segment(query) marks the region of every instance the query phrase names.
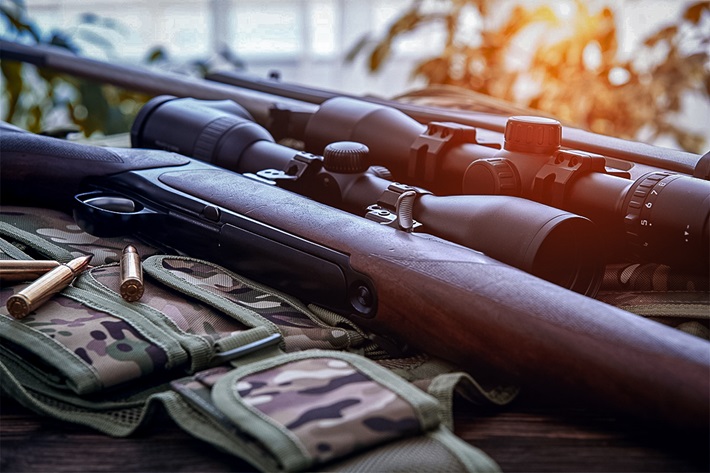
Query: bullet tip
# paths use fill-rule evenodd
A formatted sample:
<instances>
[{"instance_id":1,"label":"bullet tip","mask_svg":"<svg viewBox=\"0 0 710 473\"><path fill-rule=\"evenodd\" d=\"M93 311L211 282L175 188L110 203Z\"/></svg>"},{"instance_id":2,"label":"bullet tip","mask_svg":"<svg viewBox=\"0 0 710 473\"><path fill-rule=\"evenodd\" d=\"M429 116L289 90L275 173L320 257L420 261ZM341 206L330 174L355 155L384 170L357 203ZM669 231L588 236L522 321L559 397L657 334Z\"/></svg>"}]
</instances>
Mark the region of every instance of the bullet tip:
<instances>
[{"instance_id":1,"label":"bullet tip","mask_svg":"<svg viewBox=\"0 0 710 473\"><path fill-rule=\"evenodd\" d=\"M78 257L67 263L66 262L66 266L70 268L74 272L79 272L83 271L92 259L93 255L85 255L87 256Z\"/></svg>"}]
</instances>

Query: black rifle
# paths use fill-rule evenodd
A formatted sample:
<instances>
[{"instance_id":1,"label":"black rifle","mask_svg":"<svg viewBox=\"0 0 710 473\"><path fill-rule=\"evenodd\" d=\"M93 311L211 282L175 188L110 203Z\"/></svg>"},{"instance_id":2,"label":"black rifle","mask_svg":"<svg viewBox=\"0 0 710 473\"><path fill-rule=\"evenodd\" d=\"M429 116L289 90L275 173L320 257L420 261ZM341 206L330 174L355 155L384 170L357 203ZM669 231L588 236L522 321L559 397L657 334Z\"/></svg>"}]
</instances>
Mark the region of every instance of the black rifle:
<instances>
[{"instance_id":1,"label":"black rifle","mask_svg":"<svg viewBox=\"0 0 710 473\"><path fill-rule=\"evenodd\" d=\"M257 182L232 177L217 184L230 184L236 190L230 191L208 181L203 189L186 188L196 184L193 178L214 176L215 167L208 172L193 161L190 165L199 173L164 173L176 177L157 181L137 172L123 173L131 183L119 188L126 193L117 199L105 199L106 195L85 197L84 217L78 216L86 225L100 220L102 215L112 215L99 208L108 206L123 212L136 204L147 206L143 210L127 212L132 216L167 215L171 221L192 222L173 234L163 226L153 229L157 237L169 242L178 237L175 247L189 246L188 251L201 251L197 229L216 235L228 238L235 226L228 216L242 212L280 231L258 235L278 244L274 245L260 238L238 242L254 243L274 251L302 241L318 242L317 246L347 255L355 272L369 276L372 286L355 284L355 292L327 299L327 294L309 293L317 284L311 284L301 290L286 277L267 279L268 283L341 312L362 312L363 307L375 304L374 320L362 322L383 333L400 337L419 347L426 347L434 353L468 366L483 364L499 368L522 378L539 376L552 384L561 384L596 393L622 409L692 425L704 424L707 420L708 370L708 344L673 332L623 312L574 294L526 275L521 279L511 273L504 275L478 271L485 266L512 269L479 254L424 235L406 233L390 228L386 238L369 242L340 240L355 237L352 227L381 228L361 219L349 220L311 219L319 213L308 214L316 204L292 194L285 202L274 186L253 187ZM241 103L262 125L275 126L283 135L304 138L313 134L313 123L323 122L325 114L314 120L316 114L327 109L264 94L253 93L225 85L159 74L136 68L127 68L81 58L50 48L35 48L2 42L0 46L1 57L26 60L59 70L156 94L167 93L208 99L231 98ZM8 178L3 154L3 192L18 197L29 187L17 184L37 170L31 164L19 165ZM368 127L375 128L381 123L387 124L387 117L409 129L408 133L392 139L390 145L405 144L414 128L400 119L393 108L381 107L371 113L383 122L371 121ZM330 253L313 252L301 262L318 266L319 258L328 261L322 268L347 267L342 259ZM678 167L684 173L703 162L698 156L677 152L667 167ZM172 213L166 213L159 200L167 197L165 186L170 188L168 194L181 196L191 202L197 198L198 204L187 204L180 199ZM358 119L370 114L366 103L344 99L336 99L347 108L352 106ZM686 413L679 415L664 400L673 396L689 407ZM83 174L65 172L58 177L77 187ZM440 252L424 241L447 245L465 253ZM466 143L481 152L497 153L490 143ZM93 183L112 190L124 178ZM55 180L46 183L47 197L57 192ZM115 217L128 231L132 225L117 211ZM109 166L103 173L99 166L92 175L104 175L112 170L117 172L122 168ZM273 274L288 274L288 262L275 269ZM250 193L257 192L262 201L256 202L238 192ZM631 174L649 166L632 164L628 166ZM689 193L708 197L703 186ZM425 307L431 310L426 321L419 316ZM383 248L393 249L393 259L382 253ZM156 202L150 199L156 189L162 189ZM471 136L471 130L460 125L461 134ZM612 177L630 181L617 175L626 171L612 171ZM234 267L250 276L249 267ZM460 328L469 326L475 327L475 334ZM686 175L675 179L682 183L689 182ZM144 158L131 158L132 164L141 163ZM278 239L284 232L296 238ZM426 294L420 293L423 286L432 290ZM248 229L238 235L252 237ZM412 279L401 279L404 270ZM296 215L288 215L290 209L297 209ZM292 258L302 253L288 251ZM141 222L141 218L130 218L131 222ZM657 157L665 153L655 148ZM407 252L398 254L404 244ZM206 252L195 256L211 257ZM318 274L333 274L325 269ZM98 233L102 229L86 227ZM90 212L93 207L98 207L97 213ZM605 158L605 164L616 162ZM354 289L344 282L346 290ZM41 180L34 182L42 189ZM233 217L242 222L251 220ZM471 260L472 255L482 259ZM306 245L308 252L314 247ZM205 219L213 223L205 225ZM344 275L340 282L348 280Z\"/></svg>"},{"instance_id":2,"label":"black rifle","mask_svg":"<svg viewBox=\"0 0 710 473\"><path fill-rule=\"evenodd\" d=\"M208 99L231 99L243 106L256 121L278 137L291 137L304 140L307 151L322 155L325 147L334 141L356 141L368 146L371 163L386 166L396 181L424 188L437 194L499 194L525 197L591 219L599 228L611 260L652 261L666 264L707 277L710 273L710 181L710 154L701 156L602 136L568 128L561 129L558 123L541 119L507 120L503 117L401 105L396 106L421 120L447 120L423 125L391 106L348 97L313 97L312 91L284 91L284 95L315 101L318 105L214 82L152 72L141 68L121 66L78 57L58 48L26 46L1 40L0 57L19 60L149 93ZM254 87L278 93L284 89L272 84L267 88L258 83ZM154 138L169 144L175 137L163 135ZM154 146L145 139L141 145ZM504 137L498 132L508 129Z\"/></svg>"},{"instance_id":3,"label":"black rifle","mask_svg":"<svg viewBox=\"0 0 710 473\"><path fill-rule=\"evenodd\" d=\"M285 83L275 78L263 79L247 73L230 71L220 71L207 74L206 79L236 86L241 90L250 90L311 104L320 105L331 99L346 98L394 109L422 124L433 122L452 122L477 128L483 132L484 137L478 136L478 140L488 144L495 143L500 144L506 127L506 116L486 113L411 104L374 97L362 97L300 85ZM607 157L624 161L686 174L705 179L710 179L710 152L702 157L694 154L606 136L570 127L563 127L561 143L564 147L603 155ZM272 117L272 127L279 131L286 128L287 123L279 122L278 117Z\"/></svg>"},{"instance_id":4,"label":"black rifle","mask_svg":"<svg viewBox=\"0 0 710 473\"><path fill-rule=\"evenodd\" d=\"M525 199L507 196L436 196L425 190L392 182L380 168L368 167L368 149L359 143L335 142L326 147L322 157L276 144L266 130L252 120L247 111L231 101L203 101L159 95L145 105L134 122L131 132L132 147L165 149L212 163L229 170L249 175L271 185L276 185L324 203L406 231L424 231L476 250L562 286L593 297L600 285L603 271L603 254L595 226L588 219Z\"/></svg>"},{"instance_id":5,"label":"black rifle","mask_svg":"<svg viewBox=\"0 0 710 473\"><path fill-rule=\"evenodd\" d=\"M710 387L710 343L567 290L458 245L428 235L406 232L379 224L227 170L165 151L97 148L5 129L0 140L2 159L1 187L3 203L40 203L64 206L75 200L75 218L88 232L101 235L131 232L221 264L244 275L340 313L379 334L401 340L452 361L471 371L493 368L538 387L560 388L610 405L621 411L685 426L707 428Z\"/></svg>"}]
</instances>

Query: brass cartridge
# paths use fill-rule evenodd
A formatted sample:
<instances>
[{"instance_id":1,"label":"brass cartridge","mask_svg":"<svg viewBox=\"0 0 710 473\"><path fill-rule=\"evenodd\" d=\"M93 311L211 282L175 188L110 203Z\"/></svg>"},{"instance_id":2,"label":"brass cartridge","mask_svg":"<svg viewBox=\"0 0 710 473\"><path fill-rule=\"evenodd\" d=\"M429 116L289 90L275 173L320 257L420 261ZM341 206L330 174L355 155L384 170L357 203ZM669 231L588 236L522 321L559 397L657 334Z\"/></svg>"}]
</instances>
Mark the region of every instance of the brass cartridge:
<instances>
[{"instance_id":1,"label":"brass cartridge","mask_svg":"<svg viewBox=\"0 0 710 473\"><path fill-rule=\"evenodd\" d=\"M123 299L129 302L134 302L139 300L142 296L144 292L143 275L140 257L135 247L129 245L124 248L120 262L120 293Z\"/></svg>"},{"instance_id":2,"label":"brass cartridge","mask_svg":"<svg viewBox=\"0 0 710 473\"><path fill-rule=\"evenodd\" d=\"M0 281L13 283L16 282L31 281L36 279L57 267L61 265L59 262L51 260L0 260Z\"/></svg>"},{"instance_id":3,"label":"brass cartridge","mask_svg":"<svg viewBox=\"0 0 710 473\"><path fill-rule=\"evenodd\" d=\"M58 265L58 266L45 274L21 291L8 299L6 306L10 315L17 319L23 318L36 309L49 299L52 295L56 294L69 285L72 280L88 266L91 256L85 256L76 258L67 263Z\"/></svg>"}]
</instances>

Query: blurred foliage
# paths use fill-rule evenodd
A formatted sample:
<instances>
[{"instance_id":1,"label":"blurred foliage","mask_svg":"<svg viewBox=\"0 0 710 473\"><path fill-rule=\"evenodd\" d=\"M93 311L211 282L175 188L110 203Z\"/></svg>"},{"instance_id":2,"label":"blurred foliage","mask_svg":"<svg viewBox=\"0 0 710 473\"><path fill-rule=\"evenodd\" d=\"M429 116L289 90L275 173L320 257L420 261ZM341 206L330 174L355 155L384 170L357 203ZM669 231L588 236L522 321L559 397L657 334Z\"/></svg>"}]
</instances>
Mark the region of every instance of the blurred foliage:
<instances>
[{"instance_id":1,"label":"blurred foliage","mask_svg":"<svg viewBox=\"0 0 710 473\"><path fill-rule=\"evenodd\" d=\"M0 65L3 77L3 99L6 106L2 119L35 133L44 132L81 131L86 137L98 132L106 135L128 131L135 116L142 105L149 97L144 95L41 68L11 60L3 60ZM121 26L112 20L89 14L83 15L79 26L70 32L56 31L45 35L27 15L23 2L19 0L0 0L0 21L5 22L6 39L32 45L50 45L63 48L73 53L80 53L76 44L79 37L111 53L113 47L111 40L101 32L117 31Z\"/></svg>"},{"instance_id":2,"label":"blurred foliage","mask_svg":"<svg viewBox=\"0 0 710 473\"><path fill-rule=\"evenodd\" d=\"M3 79L2 90L4 109L2 120L36 133L43 132L62 134L67 131L80 131L87 137L95 133L106 135L128 132L137 113L150 96L112 86L15 61L3 60L0 64ZM79 44L86 43L102 50L108 58L116 57L114 42L116 38L126 34L127 30L119 21L87 13L81 16L78 26L62 31L53 31L46 35L28 15L23 0L0 0L0 27L5 29L4 39L31 45L48 45L60 47L76 54L82 53ZM214 65L215 60L196 60L177 65L171 62L164 48L156 47L147 51L143 60L145 64L203 77ZM226 49L217 58L222 68L225 64L240 70L245 65L230 51Z\"/></svg>"},{"instance_id":3,"label":"blurred foliage","mask_svg":"<svg viewBox=\"0 0 710 473\"><path fill-rule=\"evenodd\" d=\"M571 16L561 16L559 6L525 7L522 1L502 3L489 0L414 0L409 8L393 22L384 36L376 41L361 40L349 54L349 59L369 49L369 69L378 72L391 57L395 41L426 26L443 29L445 33L443 49L436 56L421 60L413 71L413 75L424 77L429 85L456 86L533 108L566 122L595 132L624 138L651 141L662 135L671 135L683 149L698 153L703 152L704 137L675 125L685 99L710 101L710 1L703 1L689 5L679 20L646 37L628 59L619 59L619 31L613 4L591 11L586 1L565 2ZM507 17L501 19L500 8L512 5Z\"/></svg>"}]
</instances>

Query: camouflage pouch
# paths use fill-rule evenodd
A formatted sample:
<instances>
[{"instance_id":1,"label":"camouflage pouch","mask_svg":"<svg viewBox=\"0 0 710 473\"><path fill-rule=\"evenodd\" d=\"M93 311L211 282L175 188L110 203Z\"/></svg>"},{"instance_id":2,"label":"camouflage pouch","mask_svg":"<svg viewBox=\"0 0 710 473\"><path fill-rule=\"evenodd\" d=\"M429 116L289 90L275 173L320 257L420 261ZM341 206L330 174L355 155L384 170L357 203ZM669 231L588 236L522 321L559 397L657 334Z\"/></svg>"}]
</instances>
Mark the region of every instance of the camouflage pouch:
<instances>
[{"instance_id":1,"label":"camouflage pouch","mask_svg":"<svg viewBox=\"0 0 710 473\"><path fill-rule=\"evenodd\" d=\"M493 471L498 469L488 457L457 438L440 423L438 401L390 372L365 358L348 353L317 350L310 350L273 357L256 362L237 363L235 370L216 369L173 382L173 386L194 409L217 425L229 440L222 445L266 471L312 471L321 467L328 471Z\"/></svg>"},{"instance_id":2,"label":"camouflage pouch","mask_svg":"<svg viewBox=\"0 0 710 473\"><path fill-rule=\"evenodd\" d=\"M710 339L710 282L707 277L686 273L661 264L645 263L647 264L612 264L607 266L602 286L597 298L607 303L644 317L660 322L704 339Z\"/></svg>"},{"instance_id":3,"label":"camouflage pouch","mask_svg":"<svg viewBox=\"0 0 710 473\"><path fill-rule=\"evenodd\" d=\"M0 371L2 391L37 412L85 425L115 436L131 435L160 408L191 434L248 461L264 471L291 471L304 469L416 471L421 470L474 471L498 469L487 456L454 436L449 430L453 392L467 392L466 397L481 404L503 404L515 397L515 390L485 389L460 373L451 373L452 367L422 355L394 358L366 333L341 316L308 306L210 263L182 256L166 255L136 241L124 239L96 239L80 231L66 215L48 210L4 207L0 224L0 258L24 259L49 258L65 261L83 254L93 254L92 265L74 283L23 320L11 319L4 308L5 300L25 284L6 285L0 292ZM144 258L145 292L140 302L128 303L118 295L118 258L123 247L130 242Z\"/></svg>"},{"instance_id":4,"label":"camouflage pouch","mask_svg":"<svg viewBox=\"0 0 710 473\"><path fill-rule=\"evenodd\" d=\"M33 360L27 367L47 385L60 389L68 389L78 394L86 394L158 371L178 366L187 358L184 350L172 339L129 307L79 287L68 287L22 320L18 321L8 316L4 305L9 297L27 286L29 282L1 287L0 302L3 306L0 322L0 337L5 354L21 360ZM117 261L123 246L129 242L118 239L104 242L85 234L57 213L16 211L4 209L0 229L2 258L27 259L34 256L66 262L91 250L93 264ZM143 251L149 253L151 249L132 241Z\"/></svg>"}]
</instances>

